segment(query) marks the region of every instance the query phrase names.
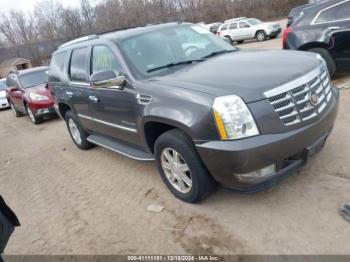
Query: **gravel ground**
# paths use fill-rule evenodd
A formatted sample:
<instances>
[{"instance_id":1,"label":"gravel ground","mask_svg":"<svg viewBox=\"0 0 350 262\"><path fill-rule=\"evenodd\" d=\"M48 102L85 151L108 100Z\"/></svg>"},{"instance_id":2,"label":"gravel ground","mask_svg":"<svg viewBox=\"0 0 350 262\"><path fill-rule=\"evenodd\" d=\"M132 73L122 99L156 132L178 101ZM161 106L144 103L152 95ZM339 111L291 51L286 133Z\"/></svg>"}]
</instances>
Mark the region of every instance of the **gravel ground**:
<instances>
[{"instance_id":1,"label":"gravel ground","mask_svg":"<svg viewBox=\"0 0 350 262\"><path fill-rule=\"evenodd\" d=\"M55 119L36 126L32 125L27 117L15 118L11 111L0 111L0 135L1 139L0 162L0 192L8 203L16 212L22 224L15 232L6 250L6 254L190 254L350 254L350 225L337 214L337 207L345 200L350 198L350 162L348 158L350 151L350 91L350 74L338 76L335 83L342 88L339 113L335 128L324 149L300 174L267 191L253 195L242 195L220 190L207 200L198 205L185 204L174 198L164 186L154 164L138 162L98 147L86 152L78 150L70 139L63 121ZM280 48L281 38L261 43L243 43L240 48ZM147 206L158 203L166 208L162 213L147 212Z\"/></svg>"}]
</instances>

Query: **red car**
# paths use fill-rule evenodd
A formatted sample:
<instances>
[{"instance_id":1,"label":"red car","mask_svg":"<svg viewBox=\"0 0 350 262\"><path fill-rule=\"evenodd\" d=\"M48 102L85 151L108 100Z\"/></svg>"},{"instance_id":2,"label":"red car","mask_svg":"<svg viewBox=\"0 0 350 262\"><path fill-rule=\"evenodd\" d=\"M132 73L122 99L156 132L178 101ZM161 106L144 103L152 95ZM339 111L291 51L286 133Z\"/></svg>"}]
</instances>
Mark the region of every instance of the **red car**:
<instances>
[{"instance_id":1,"label":"red car","mask_svg":"<svg viewBox=\"0 0 350 262\"><path fill-rule=\"evenodd\" d=\"M12 72L11 71L7 77L6 82L8 87L6 90L6 95L12 109L16 116L19 117L27 114L35 125L41 123L45 117L55 114L52 97L48 89L48 67L39 67L30 69Z\"/></svg>"}]
</instances>

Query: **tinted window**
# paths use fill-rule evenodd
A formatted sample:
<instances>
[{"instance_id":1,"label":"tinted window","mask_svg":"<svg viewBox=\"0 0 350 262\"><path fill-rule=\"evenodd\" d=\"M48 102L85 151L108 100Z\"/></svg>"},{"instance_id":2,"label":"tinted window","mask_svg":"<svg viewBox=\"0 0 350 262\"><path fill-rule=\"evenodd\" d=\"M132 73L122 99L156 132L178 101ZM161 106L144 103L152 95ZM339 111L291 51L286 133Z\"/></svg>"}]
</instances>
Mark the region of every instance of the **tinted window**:
<instances>
[{"instance_id":1,"label":"tinted window","mask_svg":"<svg viewBox=\"0 0 350 262\"><path fill-rule=\"evenodd\" d=\"M115 56L109 48L105 46L95 46L93 49L93 55L92 59L91 72L92 74L98 72L98 71L109 70L116 72L120 71L120 67L118 62Z\"/></svg>"},{"instance_id":2,"label":"tinted window","mask_svg":"<svg viewBox=\"0 0 350 262\"><path fill-rule=\"evenodd\" d=\"M224 24L226 25L222 26L221 31L229 29L228 28L228 24Z\"/></svg>"},{"instance_id":3,"label":"tinted window","mask_svg":"<svg viewBox=\"0 0 350 262\"><path fill-rule=\"evenodd\" d=\"M52 57L52 58L50 66L50 71L51 81L62 81L62 80L64 76L64 69L67 53L68 52L64 52L56 54Z\"/></svg>"},{"instance_id":4,"label":"tinted window","mask_svg":"<svg viewBox=\"0 0 350 262\"><path fill-rule=\"evenodd\" d=\"M73 50L71 58L70 69L70 79L73 81L83 82L87 82L88 80L87 72L86 68L88 60L88 48L81 48L79 49Z\"/></svg>"},{"instance_id":5,"label":"tinted window","mask_svg":"<svg viewBox=\"0 0 350 262\"><path fill-rule=\"evenodd\" d=\"M247 23L243 22L240 22L239 25L240 28L249 28L250 27Z\"/></svg>"},{"instance_id":6,"label":"tinted window","mask_svg":"<svg viewBox=\"0 0 350 262\"><path fill-rule=\"evenodd\" d=\"M7 87L6 84L6 80L4 79L2 80L0 80L0 91L5 89Z\"/></svg>"},{"instance_id":7,"label":"tinted window","mask_svg":"<svg viewBox=\"0 0 350 262\"><path fill-rule=\"evenodd\" d=\"M319 23L325 23L334 21L338 20L336 19L336 15L339 5L329 8L324 10L320 12L320 13L315 22L316 24Z\"/></svg>"},{"instance_id":8,"label":"tinted window","mask_svg":"<svg viewBox=\"0 0 350 262\"><path fill-rule=\"evenodd\" d=\"M27 88L39 85L40 84L49 82L48 81L48 70L46 69L44 70L43 70L27 73L19 76L20 80L22 84L23 88Z\"/></svg>"},{"instance_id":9,"label":"tinted window","mask_svg":"<svg viewBox=\"0 0 350 262\"><path fill-rule=\"evenodd\" d=\"M228 28L232 30L233 29L237 29L238 27L237 28L237 23L232 23L231 25L230 23L230 28Z\"/></svg>"},{"instance_id":10,"label":"tinted window","mask_svg":"<svg viewBox=\"0 0 350 262\"><path fill-rule=\"evenodd\" d=\"M340 5L340 7L337 12L336 15L336 19L339 20L350 19L350 1L346 2Z\"/></svg>"}]
</instances>

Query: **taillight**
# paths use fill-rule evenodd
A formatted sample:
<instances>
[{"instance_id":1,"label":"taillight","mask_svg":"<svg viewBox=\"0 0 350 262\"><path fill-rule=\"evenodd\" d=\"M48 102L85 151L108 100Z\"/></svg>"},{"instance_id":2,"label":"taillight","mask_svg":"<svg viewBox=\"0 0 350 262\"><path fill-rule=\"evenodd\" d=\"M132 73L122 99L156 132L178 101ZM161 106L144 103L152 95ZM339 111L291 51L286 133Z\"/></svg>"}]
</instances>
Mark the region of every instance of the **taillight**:
<instances>
[{"instance_id":1,"label":"taillight","mask_svg":"<svg viewBox=\"0 0 350 262\"><path fill-rule=\"evenodd\" d=\"M283 48L286 49L287 38L289 34L290 33L294 30L293 29L290 25L290 27L286 28L283 35L283 39L282 44L283 42Z\"/></svg>"},{"instance_id":2,"label":"taillight","mask_svg":"<svg viewBox=\"0 0 350 262\"><path fill-rule=\"evenodd\" d=\"M219 38L221 34L218 30L217 33L216 33L218 37L219 35Z\"/></svg>"}]
</instances>

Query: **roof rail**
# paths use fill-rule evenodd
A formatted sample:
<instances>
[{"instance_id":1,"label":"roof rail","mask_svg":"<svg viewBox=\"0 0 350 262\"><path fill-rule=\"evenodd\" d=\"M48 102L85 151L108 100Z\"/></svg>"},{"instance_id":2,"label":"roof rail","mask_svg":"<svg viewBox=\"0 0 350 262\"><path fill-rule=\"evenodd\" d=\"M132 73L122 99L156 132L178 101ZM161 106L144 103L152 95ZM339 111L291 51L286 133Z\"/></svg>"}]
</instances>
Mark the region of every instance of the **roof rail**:
<instances>
[{"instance_id":1,"label":"roof rail","mask_svg":"<svg viewBox=\"0 0 350 262\"><path fill-rule=\"evenodd\" d=\"M59 46L58 49L59 49L75 44L83 42L90 40L96 39L100 37L96 34L94 34L92 35L86 36L75 39L71 41L65 43Z\"/></svg>"},{"instance_id":2,"label":"roof rail","mask_svg":"<svg viewBox=\"0 0 350 262\"><path fill-rule=\"evenodd\" d=\"M235 18L227 20L224 22L227 23L237 21L245 19L247 19L247 17L237 17L239 18Z\"/></svg>"}]
</instances>

